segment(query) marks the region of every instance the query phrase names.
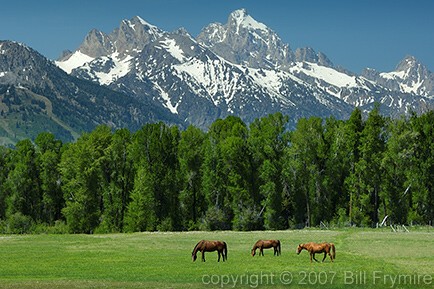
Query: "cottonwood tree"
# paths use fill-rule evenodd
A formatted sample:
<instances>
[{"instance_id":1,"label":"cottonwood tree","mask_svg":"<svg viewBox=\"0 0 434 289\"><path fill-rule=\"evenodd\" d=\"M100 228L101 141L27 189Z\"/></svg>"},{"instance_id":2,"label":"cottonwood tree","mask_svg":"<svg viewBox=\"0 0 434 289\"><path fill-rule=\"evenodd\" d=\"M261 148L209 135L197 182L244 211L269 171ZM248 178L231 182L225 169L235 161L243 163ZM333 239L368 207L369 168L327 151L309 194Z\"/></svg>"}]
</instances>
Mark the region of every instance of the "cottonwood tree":
<instances>
[{"instance_id":1,"label":"cottonwood tree","mask_svg":"<svg viewBox=\"0 0 434 289\"><path fill-rule=\"evenodd\" d=\"M132 200L128 208L127 217L127 229L130 230L136 228L151 230L178 230L181 226L181 220L179 204L179 198L180 184L179 177L178 146L180 134L178 127L171 127L161 122L154 124L147 124L137 131L133 137L131 149L132 156L135 162L135 169L137 172L134 183L134 189L131 196ZM139 220L134 220L135 216L142 216ZM144 213L139 211L148 208ZM156 220L150 223L147 219Z\"/></svg>"},{"instance_id":2,"label":"cottonwood tree","mask_svg":"<svg viewBox=\"0 0 434 289\"><path fill-rule=\"evenodd\" d=\"M17 142L16 147L11 156L11 163L12 165L8 174L7 183L8 192L6 202L7 203L6 216L9 217L17 213L28 217L35 221L40 220L42 212L41 208L42 194L41 196L39 169L36 159L36 153L35 148L31 141L27 139Z\"/></svg>"},{"instance_id":3,"label":"cottonwood tree","mask_svg":"<svg viewBox=\"0 0 434 289\"><path fill-rule=\"evenodd\" d=\"M287 224L287 220L283 217L284 193L284 183L282 175L284 149L288 145L289 137L286 127L289 118L280 113L276 113L259 119L254 120L250 126L250 132L248 141L250 149L252 152L252 159L254 175L252 179L253 190L258 191L253 194L261 198L255 202L260 203L262 207L260 213L263 214L264 226L267 229L283 229Z\"/></svg>"},{"instance_id":4,"label":"cottonwood tree","mask_svg":"<svg viewBox=\"0 0 434 289\"><path fill-rule=\"evenodd\" d=\"M65 200L65 206L62 211L65 217L71 232L76 233L90 233L94 231L100 223L100 218L103 211L103 201L102 194L109 160L105 154L106 148L110 146L112 134L110 128L106 126L98 126L95 130L90 133L82 135L75 143L69 145L63 154L60 165L62 176L62 188Z\"/></svg>"},{"instance_id":5,"label":"cottonwood tree","mask_svg":"<svg viewBox=\"0 0 434 289\"><path fill-rule=\"evenodd\" d=\"M206 135L199 129L193 126L189 126L186 130L181 133L181 136L178 149L178 156L180 167L180 174L181 188L180 197L181 213L183 217L183 227L189 229L195 229L199 228L199 219L206 213L206 203L204 194L201 188L202 178L202 173L201 169L204 161L203 152L203 147Z\"/></svg>"},{"instance_id":6,"label":"cottonwood tree","mask_svg":"<svg viewBox=\"0 0 434 289\"><path fill-rule=\"evenodd\" d=\"M41 221L53 226L55 221L62 219L61 211L64 206L64 198L61 186L61 173L59 168L59 164L61 159L61 150L63 145L61 141L56 139L52 133L45 132L38 135L35 140L36 147L37 161L39 168L40 187L42 196L41 204L42 206L42 210Z\"/></svg>"}]
</instances>

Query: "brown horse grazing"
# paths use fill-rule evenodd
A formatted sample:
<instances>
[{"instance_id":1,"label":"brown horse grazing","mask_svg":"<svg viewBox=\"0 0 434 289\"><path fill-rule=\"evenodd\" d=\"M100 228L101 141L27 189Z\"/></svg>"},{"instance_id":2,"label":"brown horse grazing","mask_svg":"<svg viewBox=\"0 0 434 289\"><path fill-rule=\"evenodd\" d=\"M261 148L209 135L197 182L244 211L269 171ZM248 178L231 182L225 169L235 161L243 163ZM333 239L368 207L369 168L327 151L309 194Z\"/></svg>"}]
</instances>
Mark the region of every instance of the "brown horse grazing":
<instances>
[{"instance_id":1,"label":"brown horse grazing","mask_svg":"<svg viewBox=\"0 0 434 289\"><path fill-rule=\"evenodd\" d=\"M255 256L256 252L256 249L260 248L258 249L260 250L259 255L260 255L264 256L263 249L274 248L274 256L282 254L281 253L281 248L280 241L278 240L258 240L254 245L252 250L251 253L252 256Z\"/></svg>"},{"instance_id":2,"label":"brown horse grazing","mask_svg":"<svg viewBox=\"0 0 434 289\"><path fill-rule=\"evenodd\" d=\"M312 263L312 258L317 262L319 261L315 259L315 254L318 253L324 253L324 256L322 261L323 263L325 259L327 254L329 255L332 263L336 256L335 249L335 245L332 243L326 243L326 242L318 244L318 243L311 242L309 243L299 244L296 252L297 252L298 255L304 249L310 252L310 260Z\"/></svg>"},{"instance_id":3,"label":"brown horse grazing","mask_svg":"<svg viewBox=\"0 0 434 289\"><path fill-rule=\"evenodd\" d=\"M223 261L227 260L227 244L224 242L220 241L216 241L200 240L196 245L193 250L192 254L192 258L193 262L197 259L196 255L199 250L202 254L202 261L205 262L205 252L209 252L216 251L218 252L218 263L220 260L221 254L223 257Z\"/></svg>"}]
</instances>

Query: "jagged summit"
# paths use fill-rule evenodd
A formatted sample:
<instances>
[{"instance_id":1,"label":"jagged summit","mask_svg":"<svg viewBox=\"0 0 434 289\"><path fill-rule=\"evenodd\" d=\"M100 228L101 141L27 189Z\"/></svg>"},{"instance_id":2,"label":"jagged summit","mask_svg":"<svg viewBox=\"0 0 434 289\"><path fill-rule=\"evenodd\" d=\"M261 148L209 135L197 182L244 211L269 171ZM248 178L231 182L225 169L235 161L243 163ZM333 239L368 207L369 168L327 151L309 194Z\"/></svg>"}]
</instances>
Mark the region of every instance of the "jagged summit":
<instances>
[{"instance_id":1,"label":"jagged summit","mask_svg":"<svg viewBox=\"0 0 434 289\"><path fill-rule=\"evenodd\" d=\"M156 26L151 24L139 16L135 16L130 20L122 20L125 22L130 24L133 29L135 29L135 25L138 24L139 24L143 26L151 28L149 29L154 29L158 30L158 26L157 28Z\"/></svg>"},{"instance_id":2,"label":"jagged summit","mask_svg":"<svg viewBox=\"0 0 434 289\"><path fill-rule=\"evenodd\" d=\"M304 62L318 63L318 64L323 66L332 67L334 66L332 62L330 60L324 53L320 52L317 53L313 48L307 47L305 48L297 48L294 54L295 58L295 61L300 62Z\"/></svg>"},{"instance_id":3,"label":"jagged summit","mask_svg":"<svg viewBox=\"0 0 434 289\"><path fill-rule=\"evenodd\" d=\"M79 131L86 131L101 123L106 123L114 127L125 127L136 128L148 120L159 120L186 127L191 124L206 130L218 118L235 115L247 123L271 113L280 112L290 117L289 126L293 128L299 118L312 116L323 117L333 116L339 119L347 119L356 106L366 113L373 108L375 102L381 103L381 110L385 115L398 116L413 111L421 113L434 108L434 75L414 57L406 56L392 72L381 72L367 68L361 76L334 66L327 56L309 47L291 50L289 44L284 43L274 31L248 14L244 8L230 13L226 24L214 23L207 25L195 39L183 27L171 32L164 31L137 16L129 20L122 20L119 26L108 34L97 29L90 30L77 50L63 54L61 61L52 62L23 45L0 41L0 112L8 121L4 131L13 132L22 111L27 111L26 117L34 114L42 120L29 125L30 129L22 130L35 132L49 124L50 131L57 131L70 140ZM11 139L14 133L7 133Z\"/></svg>"},{"instance_id":4,"label":"jagged summit","mask_svg":"<svg viewBox=\"0 0 434 289\"><path fill-rule=\"evenodd\" d=\"M294 51L267 25L256 20L244 8L231 12L226 23L212 23L204 27L197 37L192 37L183 27L171 32L164 31L137 16L123 22L108 35L95 30L86 37L83 46L95 53L91 55L87 50L79 49L66 61L57 63L61 67L71 63L68 72L77 77L93 81L126 93L140 99L144 98L151 100L189 124L205 128L217 118L233 114L248 122L263 115L279 111L292 116L294 122L301 116L326 116L333 115L338 118L346 118L355 106L369 112L375 102L383 103L385 114L396 115L410 111L420 111L434 106L429 99L433 94L433 74L423 69L414 58L409 57L398 66L396 71L382 73L366 69L363 75L358 75L333 65L332 61L324 54L309 47L298 48Z\"/></svg>"},{"instance_id":5,"label":"jagged summit","mask_svg":"<svg viewBox=\"0 0 434 289\"><path fill-rule=\"evenodd\" d=\"M409 77L415 77L426 78L430 73L427 67L425 66L418 60L413 56L409 55L407 55L397 66L395 70L395 71L400 72L405 72L404 76Z\"/></svg>"},{"instance_id":6,"label":"jagged summit","mask_svg":"<svg viewBox=\"0 0 434 289\"><path fill-rule=\"evenodd\" d=\"M272 30L249 15L245 9L240 9L231 13L226 24L213 23L204 28L198 36L197 41L206 46L218 55L233 63L256 68L264 67L269 68L276 68L288 66L293 59L293 54L288 44L283 43L279 36Z\"/></svg>"},{"instance_id":7,"label":"jagged summit","mask_svg":"<svg viewBox=\"0 0 434 289\"><path fill-rule=\"evenodd\" d=\"M165 33L164 31L142 19L141 17L136 16L129 20L122 20L118 28L114 29L109 35L96 29L92 29L86 36L83 42L76 51L68 55L62 55L62 58L56 61L57 65L70 74L76 68L84 65L100 57L106 56L117 59L119 61L123 61L131 56L137 55L142 50L145 45L155 41Z\"/></svg>"},{"instance_id":8,"label":"jagged summit","mask_svg":"<svg viewBox=\"0 0 434 289\"><path fill-rule=\"evenodd\" d=\"M257 21L249 15L246 9L239 9L234 11L229 15L228 22L227 22L229 26L234 26L238 28L242 27L247 29L260 30L266 31L269 29L266 25L261 23Z\"/></svg>"}]
</instances>

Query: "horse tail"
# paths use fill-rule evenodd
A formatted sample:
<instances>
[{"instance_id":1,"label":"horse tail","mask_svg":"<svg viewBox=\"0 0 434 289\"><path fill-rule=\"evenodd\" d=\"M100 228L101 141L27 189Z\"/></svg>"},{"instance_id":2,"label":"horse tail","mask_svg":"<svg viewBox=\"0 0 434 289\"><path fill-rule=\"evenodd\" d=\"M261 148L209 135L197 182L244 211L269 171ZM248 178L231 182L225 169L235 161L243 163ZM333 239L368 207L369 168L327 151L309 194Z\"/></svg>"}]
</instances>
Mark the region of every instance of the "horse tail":
<instances>
[{"instance_id":1,"label":"horse tail","mask_svg":"<svg viewBox=\"0 0 434 289\"><path fill-rule=\"evenodd\" d=\"M227 260L227 246L226 242L223 242L224 247L223 248L223 257L224 259L222 260Z\"/></svg>"},{"instance_id":2,"label":"horse tail","mask_svg":"<svg viewBox=\"0 0 434 289\"><path fill-rule=\"evenodd\" d=\"M331 249L331 253L333 260L336 258L335 246L334 243L330 243Z\"/></svg>"},{"instance_id":3,"label":"horse tail","mask_svg":"<svg viewBox=\"0 0 434 289\"><path fill-rule=\"evenodd\" d=\"M281 245L280 240L277 240L278 255L281 255Z\"/></svg>"}]
</instances>

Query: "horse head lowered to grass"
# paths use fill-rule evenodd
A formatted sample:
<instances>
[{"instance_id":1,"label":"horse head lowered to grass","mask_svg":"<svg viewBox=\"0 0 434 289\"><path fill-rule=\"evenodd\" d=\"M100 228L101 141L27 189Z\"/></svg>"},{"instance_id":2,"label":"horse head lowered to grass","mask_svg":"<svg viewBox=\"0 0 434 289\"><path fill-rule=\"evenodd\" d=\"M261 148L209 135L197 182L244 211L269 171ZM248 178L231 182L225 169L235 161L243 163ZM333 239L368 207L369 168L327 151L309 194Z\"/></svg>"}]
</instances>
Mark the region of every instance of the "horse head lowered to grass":
<instances>
[{"instance_id":1,"label":"horse head lowered to grass","mask_svg":"<svg viewBox=\"0 0 434 289\"><path fill-rule=\"evenodd\" d=\"M326 257L328 253L328 256L329 254L332 263L336 256L335 249L335 245L332 243L320 243L308 242L310 243L299 244L297 250L297 254L300 254L303 249L306 250L310 253L310 259L311 263L313 258L317 263L318 261L315 257L316 252L317 253L324 253L324 256L322 261L323 263Z\"/></svg>"},{"instance_id":2,"label":"horse head lowered to grass","mask_svg":"<svg viewBox=\"0 0 434 289\"><path fill-rule=\"evenodd\" d=\"M274 255L277 256L281 254L281 248L280 241L278 240L258 240L254 245L251 252L252 256L255 256L256 254L256 250L258 249L260 250L259 255L260 255L264 256L263 249L274 248Z\"/></svg>"},{"instance_id":3,"label":"horse head lowered to grass","mask_svg":"<svg viewBox=\"0 0 434 289\"><path fill-rule=\"evenodd\" d=\"M193 262L197 259L197 255L196 255L198 251L202 253L202 261L205 262L205 252L209 252L216 251L218 252L218 263L220 260L221 255L223 257L223 261L227 261L227 245L225 242L221 241L217 241L201 240L196 245L193 250L192 254L192 258Z\"/></svg>"}]
</instances>

